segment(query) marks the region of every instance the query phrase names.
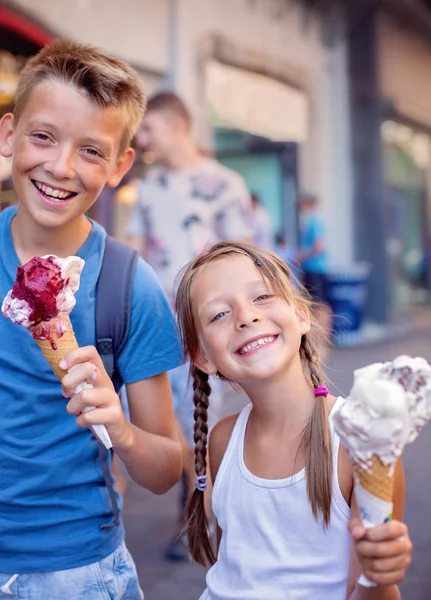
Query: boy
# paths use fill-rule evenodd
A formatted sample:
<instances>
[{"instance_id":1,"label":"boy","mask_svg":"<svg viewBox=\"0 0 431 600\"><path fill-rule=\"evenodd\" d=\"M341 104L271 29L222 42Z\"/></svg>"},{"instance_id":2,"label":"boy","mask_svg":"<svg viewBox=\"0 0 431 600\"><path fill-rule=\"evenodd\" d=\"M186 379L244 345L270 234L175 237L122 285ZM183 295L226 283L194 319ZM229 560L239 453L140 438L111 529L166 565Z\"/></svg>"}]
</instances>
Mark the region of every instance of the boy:
<instances>
[{"instance_id":1,"label":"boy","mask_svg":"<svg viewBox=\"0 0 431 600\"><path fill-rule=\"evenodd\" d=\"M76 367L62 380L63 389L27 331L0 316L0 384L2 407L0 426L0 466L2 477L0 499L0 591L28 600L93 599L105 597L137 600L142 598L133 562L124 545L124 531L112 505L99 456L99 445L89 427L97 422L106 425L116 454L121 458L134 481L156 493L166 492L181 475L181 453L175 432L170 387L166 371L181 363L174 320L167 300L150 268L142 260L138 263L133 285L130 333L117 365L127 388L132 423L124 418L119 399L95 349L95 297L106 237L104 230L85 216L105 184L115 187L133 163L134 153L128 145L142 117L145 99L136 74L122 63L104 55L93 48L57 39L26 64L18 85L14 113L5 115L0 122L0 154L12 158L13 179L19 205L0 214L0 293L3 298L13 284L18 266L36 255L80 256L86 261L71 319L80 348L68 354L62 368ZM73 396L76 385L86 380L95 386ZM82 413L84 406L96 406L92 412Z\"/></svg>"}]
</instances>

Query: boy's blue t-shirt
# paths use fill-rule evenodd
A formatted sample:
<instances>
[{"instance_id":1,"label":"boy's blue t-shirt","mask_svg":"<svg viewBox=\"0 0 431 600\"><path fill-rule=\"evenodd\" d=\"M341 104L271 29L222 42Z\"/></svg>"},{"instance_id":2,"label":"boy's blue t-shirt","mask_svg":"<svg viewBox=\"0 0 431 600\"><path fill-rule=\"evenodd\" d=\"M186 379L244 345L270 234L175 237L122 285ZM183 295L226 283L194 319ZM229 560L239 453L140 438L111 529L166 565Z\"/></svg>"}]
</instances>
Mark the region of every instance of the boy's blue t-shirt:
<instances>
[{"instance_id":1,"label":"boy's blue t-shirt","mask_svg":"<svg viewBox=\"0 0 431 600\"><path fill-rule=\"evenodd\" d=\"M100 560L116 549L124 537L123 526L104 526L115 522L99 458L99 445L91 431L77 427L74 417L66 412L67 399L62 396L61 386L31 335L22 327L13 323L0 314L0 388L1 408L0 431L0 572L15 574L61 570L80 566ZM182 360L175 321L168 302L151 268L140 259L137 269L133 289L130 335L118 361L119 370L125 383L133 383L176 367ZM90 235L77 254L85 260L80 287L76 295L76 304L70 316L79 346L95 345L95 292L107 233L94 222ZM11 207L0 214L0 298L4 298L14 282L19 261L13 245L9 227L17 209ZM143 402L158 400L142 398ZM122 498L117 494L120 508Z\"/></svg>"},{"instance_id":2,"label":"boy's blue t-shirt","mask_svg":"<svg viewBox=\"0 0 431 600\"><path fill-rule=\"evenodd\" d=\"M309 251L318 240L322 240L324 236L324 228L322 223L317 214L308 214L301 232L301 237L300 250L305 251ZM304 260L301 265L303 271L313 273L325 273L327 266L327 257L325 252L321 252L321 253Z\"/></svg>"}]
</instances>

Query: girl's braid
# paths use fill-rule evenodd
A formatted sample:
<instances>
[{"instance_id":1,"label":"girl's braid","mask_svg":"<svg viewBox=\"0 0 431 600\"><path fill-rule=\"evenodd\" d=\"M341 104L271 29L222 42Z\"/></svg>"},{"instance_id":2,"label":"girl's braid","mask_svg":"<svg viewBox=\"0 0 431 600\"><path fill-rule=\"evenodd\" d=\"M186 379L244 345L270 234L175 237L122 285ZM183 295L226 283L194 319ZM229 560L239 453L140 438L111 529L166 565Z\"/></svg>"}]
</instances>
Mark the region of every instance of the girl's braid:
<instances>
[{"instance_id":1,"label":"girl's braid","mask_svg":"<svg viewBox=\"0 0 431 600\"><path fill-rule=\"evenodd\" d=\"M194 428L195 456L195 470L198 478L207 477L207 461L208 417L209 397L211 389L208 379L208 375L192 365L191 372L193 379L193 399L195 407L194 414L195 424ZM208 563L212 564L216 561L208 531L208 522L204 502L204 493L197 486L189 500L187 511L187 519L186 530L188 538L189 549L192 557L196 562L204 566Z\"/></svg>"},{"instance_id":2,"label":"girl's braid","mask_svg":"<svg viewBox=\"0 0 431 600\"><path fill-rule=\"evenodd\" d=\"M321 514L325 526L329 526L332 495L332 479L333 475L331 438L329 426L327 405L323 396L318 396L315 407L303 434L302 443L305 449L306 459L307 493L315 519ZM307 365L310 378L314 389L323 385L323 377L319 365L316 350L307 335L303 335L300 348L301 356Z\"/></svg>"},{"instance_id":3,"label":"girl's braid","mask_svg":"<svg viewBox=\"0 0 431 600\"><path fill-rule=\"evenodd\" d=\"M316 356L315 350L307 335L303 335L301 345L301 349L304 359L306 360L312 384L314 389L318 388L324 384L322 373L318 363L317 354Z\"/></svg>"},{"instance_id":4,"label":"girl's braid","mask_svg":"<svg viewBox=\"0 0 431 600\"><path fill-rule=\"evenodd\" d=\"M195 458L195 470L197 476L206 476L206 470L207 443L208 433L208 416L209 398L211 391L211 387L208 380L208 375L195 367L192 367L193 385L194 394L193 395L193 401L195 406L194 413L194 418L195 422L194 426Z\"/></svg>"}]
</instances>

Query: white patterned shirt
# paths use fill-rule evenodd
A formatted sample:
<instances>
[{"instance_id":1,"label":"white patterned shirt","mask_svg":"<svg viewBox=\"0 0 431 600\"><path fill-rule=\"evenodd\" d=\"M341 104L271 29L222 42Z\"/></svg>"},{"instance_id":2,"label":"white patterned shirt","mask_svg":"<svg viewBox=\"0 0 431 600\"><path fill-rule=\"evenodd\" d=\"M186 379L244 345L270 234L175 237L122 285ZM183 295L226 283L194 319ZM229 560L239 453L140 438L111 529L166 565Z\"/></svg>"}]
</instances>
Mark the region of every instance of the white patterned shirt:
<instances>
[{"instance_id":1,"label":"white patterned shirt","mask_svg":"<svg viewBox=\"0 0 431 600\"><path fill-rule=\"evenodd\" d=\"M252 238L250 222L250 196L244 181L240 175L212 159L205 159L197 168L179 171L169 171L157 166L140 182L137 205L132 213L127 233L131 237L143 237L146 243L146 253L145 258L155 270L168 296L173 297L177 277L181 269L205 249L220 240Z\"/></svg>"}]
</instances>

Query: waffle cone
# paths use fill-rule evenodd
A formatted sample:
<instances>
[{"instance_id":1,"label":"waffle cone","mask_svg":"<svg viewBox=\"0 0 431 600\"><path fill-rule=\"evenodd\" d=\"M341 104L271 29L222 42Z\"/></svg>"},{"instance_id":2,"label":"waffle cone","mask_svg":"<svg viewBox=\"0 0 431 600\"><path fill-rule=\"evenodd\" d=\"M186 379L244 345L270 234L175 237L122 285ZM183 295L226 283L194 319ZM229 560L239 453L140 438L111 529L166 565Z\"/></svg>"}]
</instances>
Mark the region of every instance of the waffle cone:
<instances>
[{"instance_id":1,"label":"waffle cone","mask_svg":"<svg viewBox=\"0 0 431 600\"><path fill-rule=\"evenodd\" d=\"M371 466L365 469L363 463L353 462L353 468L356 478L358 484L372 495L387 502L392 502L393 494L393 486L394 480L393 473L391 473L391 466L383 464L379 457L373 454L372 459Z\"/></svg>"},{"instance_id":2,"label":"waffle cone","mask_svg":"<svg viewBox=\"0 0 431 600\"><path fill-rule=\"evenodd\" d=\"M59 367L60 360L69 352L74 349L79 348L74 333L71 322L68 315L61 313L58 317L39 325L43 331L44 336L49 339L41 339L35 336L35 340L59 381L68 373Z\"/></svg>"}]
</instances>

